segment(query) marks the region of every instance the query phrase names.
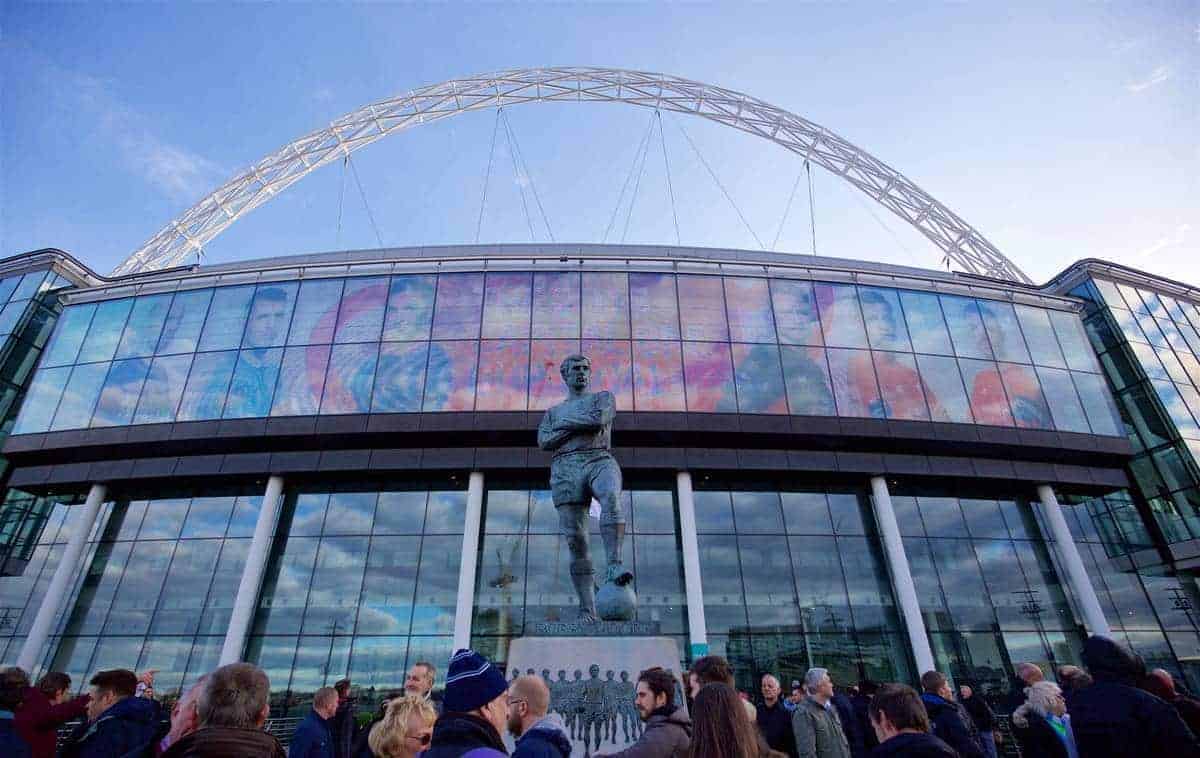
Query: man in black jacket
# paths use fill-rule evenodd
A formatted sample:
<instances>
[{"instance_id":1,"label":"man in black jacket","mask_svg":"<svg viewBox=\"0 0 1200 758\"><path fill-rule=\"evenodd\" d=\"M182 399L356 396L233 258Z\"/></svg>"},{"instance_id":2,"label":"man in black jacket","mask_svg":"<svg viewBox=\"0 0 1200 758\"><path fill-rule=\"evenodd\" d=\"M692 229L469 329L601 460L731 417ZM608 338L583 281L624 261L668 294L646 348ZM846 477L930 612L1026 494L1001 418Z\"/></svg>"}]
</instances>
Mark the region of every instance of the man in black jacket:
<instances>
[{"instance_id":1,"label":"man in black jacket","mask_svg":"<svg viewBox=\"0 0 1200 758\"><path fill-rule=\"evenodd\" d=\"M871 758L958 758L958 754L942 740L931 734L929 718L920 698L912 688L901 684L886 684L879 687L869 704L869 720L880 744L872 751Z\"/></svg>"},{"instance_id":2,"label":"man in black jacket","mask_svg":"<svg viewBox=\"0 0 1200 758\"><path fill-rule=\"evenodd\" d=\"M791 714L782 703L780 683L776 677L769 673L763 675L761 679L762 704L757 708L756 719L760 732L770 748L786 754L792 758L796 758L797 754L791 722Z\"/></svg>"},{"instance_id":3,"label":"man in black jacket","mask_svg":"<svg viewBox=\"0 0 1200 758\"><path fill-rule=\"evenodd\" d=\"M981 748L987 758L998 758L994 739L995 722L994 715L982 695L975 694L971 687L965 684L960 686L960 703L965 709L971 718L976 728Z\"/></svg>"},{"instance_id":4,"label":"man in black jacket","mask_svg":"<svg viewBox=\"0 0 1200 758\"><path fill-rule=\"evenodd\" d=\"M922 674L921 681L924 692L921 699L927 711L932 727L932 732L960 754L961 758L985 758L975 735L975 729L970 717L960 705L955 702L946 677L937 671L929 671Z\"/></svg>"},{"instance_id":5,"label":"man in black jacket","mask_svg":"<svg viewBox=\"0 0 1200 758\"><path fill-rule=\"evenodd\" d=\"M351 680L343 679L335 683L334 689L337 693L337 709L329 724L334 740L333 745L335 758L350 758L355 740L357 727L356 718L356 699L350 696Z\"/></svg>"},{"instance_id":6,"label":"man in black jacket","mask_svg":"<svg viewBox=\"0 0 1200 758\"><path fill-rule=\"evenodd\" d=\"M1200 755L1200 744L1172 706L1156 697L1136 688L1135 684L1144 674L1144 662L1125 647L1106 637L1092 636L1085 642L1081 660L1094 681L1092 685L1075 693L1070 702L1071 723L1080 755L1089 758L1114 758L1137 755L1195 758Z\"/></svg>"}]
</instances>

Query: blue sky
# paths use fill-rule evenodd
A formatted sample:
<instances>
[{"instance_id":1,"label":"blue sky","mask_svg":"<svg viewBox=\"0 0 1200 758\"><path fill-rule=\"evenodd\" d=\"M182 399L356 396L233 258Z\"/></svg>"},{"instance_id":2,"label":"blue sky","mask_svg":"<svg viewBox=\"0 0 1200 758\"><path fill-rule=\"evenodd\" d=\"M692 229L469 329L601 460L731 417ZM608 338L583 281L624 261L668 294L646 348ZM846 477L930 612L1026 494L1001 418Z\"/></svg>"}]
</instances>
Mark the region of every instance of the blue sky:
<instances>
[{"instance_id":1,"label":"blue sky","mask_svg":"<svg viewBox=\"0 0 1200 758\"><path fill-rule=\"evenodd\" d=\"M1077 3L538 3L2 4L2 41L0 254L60 246L105 273L173 218L243 167L347 112L417 86L496 69L545 65L595 65L660 71L741 90L824 125L898 169L967 220L1039 283L1080 257L1103 257L1200 285L1200 1ZM615 215L608 241L675 244L662 144L655 128L633 209L616 204L649 121L646 110L612 104L532 105L505 111L558 241L599 242ZM812 250L806 185L783 214L802 162L776 145L694 119L664 118L664 136L684 245L758 247L686 141L681 123L765 245L802 254ZM395 135L354 154L352 161L385 245L473 242L495 115L476 112ZM315 172L214 239L205 252L214 261L379 245L353 175L333 165ZM815 224L819 254L937 267L941 254L914 230L834 176L813 169ZM530 240L517 176L501 131L480 232L483 243Z\"/></svg>"}]
</instances>

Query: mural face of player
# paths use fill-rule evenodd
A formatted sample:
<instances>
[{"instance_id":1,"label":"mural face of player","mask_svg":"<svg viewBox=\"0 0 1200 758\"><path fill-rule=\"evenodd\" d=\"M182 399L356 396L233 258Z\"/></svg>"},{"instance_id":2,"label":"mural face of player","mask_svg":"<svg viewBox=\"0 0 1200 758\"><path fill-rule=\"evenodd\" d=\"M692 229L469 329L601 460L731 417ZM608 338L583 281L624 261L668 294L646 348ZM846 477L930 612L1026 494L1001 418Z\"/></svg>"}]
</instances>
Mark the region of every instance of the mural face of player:
<instances>
[{"instance_id":1,"label":"mural face of player","mask_svg":"<svg viewBox=\"0 0 1200 758\"><path fill-rule=\"evenodd\" d=\"M271 287L259 290L255 294L251 307L246 330L246 345L250 347L261 347L280 344L288 321L288 295L283 289Z\"/></svg>"}]
</instances>

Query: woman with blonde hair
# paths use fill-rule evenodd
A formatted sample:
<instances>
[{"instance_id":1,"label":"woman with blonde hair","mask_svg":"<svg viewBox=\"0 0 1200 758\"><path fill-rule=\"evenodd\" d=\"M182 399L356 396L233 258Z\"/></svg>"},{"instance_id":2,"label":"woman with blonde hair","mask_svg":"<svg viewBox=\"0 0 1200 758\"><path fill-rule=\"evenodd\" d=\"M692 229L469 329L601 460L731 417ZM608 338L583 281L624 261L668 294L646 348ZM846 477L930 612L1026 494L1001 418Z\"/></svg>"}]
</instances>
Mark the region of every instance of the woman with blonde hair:
<instances>
[{"instance_id":1,"label":"woman with blonde hair","mask_svg":"<svg viewBox=\"0 0 1200 758\"><path fill-rule=\"evenodd\" d=\"M384 717L372 727L367 740L373 758L413 758L429 747L434 723L437 717L436 710L425 698L418 696L406 696L393 699L389 702Z\"/></svg>"}]
</instances>

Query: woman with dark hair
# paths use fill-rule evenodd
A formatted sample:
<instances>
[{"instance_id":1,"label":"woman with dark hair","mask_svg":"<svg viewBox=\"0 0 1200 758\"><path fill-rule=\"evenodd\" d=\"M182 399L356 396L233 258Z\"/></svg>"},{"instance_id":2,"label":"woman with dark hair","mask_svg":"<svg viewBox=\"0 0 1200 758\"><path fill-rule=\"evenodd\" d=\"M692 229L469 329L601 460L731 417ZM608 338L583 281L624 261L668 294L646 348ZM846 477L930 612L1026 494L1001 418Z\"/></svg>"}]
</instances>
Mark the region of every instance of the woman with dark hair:
<instances>
[{"instance_id":1,"label":"woman with dark hair","mask_svg":"<svg viewBox=\"0 0 1200 758\"><path fill-rule=\"evenodd\" d=\"M744 707L736 689L724 683L709 683L700 688L693 705L693 733L687 758L763 758L767 756L783 755L772 751L760 737L755 722L746 718Z\"/></svg>"}]
</instances>

